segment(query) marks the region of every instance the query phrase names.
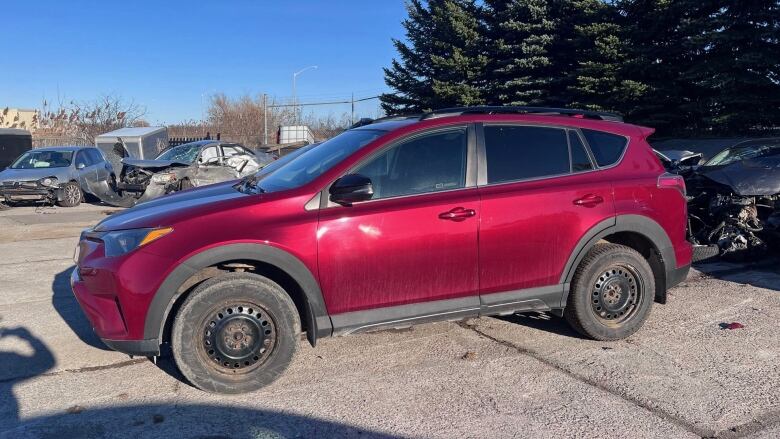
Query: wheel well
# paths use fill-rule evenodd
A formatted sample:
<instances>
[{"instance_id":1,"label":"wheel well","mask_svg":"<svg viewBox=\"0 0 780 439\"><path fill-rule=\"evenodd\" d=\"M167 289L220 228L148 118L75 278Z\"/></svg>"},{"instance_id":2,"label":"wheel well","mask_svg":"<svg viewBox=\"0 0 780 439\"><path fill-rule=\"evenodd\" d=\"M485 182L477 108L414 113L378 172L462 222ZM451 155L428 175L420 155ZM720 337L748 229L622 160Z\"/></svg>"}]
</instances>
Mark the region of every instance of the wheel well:
<instances>
[{"instance_id":1,"label":"wheel well","mask_svg":"<svg viewBox=\"0 0 780 439\"><path fill-rule=\"evenodd\" d=\"M200 269L187 279L178 289L173 303L165 318L163 333L162 345L169 341L176 314L183 303L192 291L199 285L207 280L225 273L234 272L249 272L264 276L279 284L282 288L292 299L298 311L303 331L308 331L308 304L305 294L299 284L288 274L281 269L271 264L253 260L230 260Z\"/></svg>"},{"instance_id":2,"label":"wheel well","mask_svg":"<svg viewBox=\"0 0 780 439\"><path fill-rule=\"evenodd\" d=\"M610 243L624 245L633 249L640 253L648 262L653 272L656 287L655 296L655 300L660 303L666 303L666 278L665 263L658 249L650 239L640 233L624 231L608 235L602 238L602 240Z\"/></svg>"}]
</instances>

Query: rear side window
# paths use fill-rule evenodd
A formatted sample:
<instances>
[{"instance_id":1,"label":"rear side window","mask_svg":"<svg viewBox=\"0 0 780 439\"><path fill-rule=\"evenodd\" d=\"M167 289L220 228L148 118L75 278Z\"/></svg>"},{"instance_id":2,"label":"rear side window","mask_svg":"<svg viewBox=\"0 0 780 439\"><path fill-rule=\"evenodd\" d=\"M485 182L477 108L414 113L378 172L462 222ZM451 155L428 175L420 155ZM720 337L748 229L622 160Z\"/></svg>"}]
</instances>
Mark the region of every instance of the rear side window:
<instances>
[{"instance_id":1,"label":"rear side window","mask_svg":"<svg viewBox=\"0 0 780 439\"><path fill-rule=\"evenodd\" d=\"M572 172L578 172L592 170L593 166L582 142L580 138L575 131L570 131L569 135L571 151L572 168Z\"/></svg>"},{"instance_id":2,"label":"rear side window","mask_svg":"<svg viewBox=\"0 0 780 439\"><path fill-rule=\"evenodd\" d=\"M489 125L484 127L485 146L487 167L487 180L488 184L565 174L570 172L569 150L566 131L555 128L523 126L493 126Z\"/></svg>"},{"instance_id":3,"label":"rear side window","mask_svg":"<svg viewBox=\"0 0 780 439\"><path fill-rule=\"evenodd\" d=\"M625 137L608 133L593 130L583 129L582 131L599 166L607 166L615 164L621 157L627 145L627 140Z\"/></svg>"}]
</instances>

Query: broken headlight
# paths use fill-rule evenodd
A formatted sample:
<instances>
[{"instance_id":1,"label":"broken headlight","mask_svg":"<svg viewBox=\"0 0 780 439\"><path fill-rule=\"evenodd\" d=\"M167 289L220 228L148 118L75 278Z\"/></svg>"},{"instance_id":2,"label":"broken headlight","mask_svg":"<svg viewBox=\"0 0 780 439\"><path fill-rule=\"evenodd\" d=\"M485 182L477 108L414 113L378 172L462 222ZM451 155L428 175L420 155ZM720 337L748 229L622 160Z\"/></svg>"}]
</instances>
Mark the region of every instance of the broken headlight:
<instances>
[{"instance_id":1,"label":"broken headlight","mask_svg":"<svg viewBox=\"0 0 780 439\"><path fill-rule=\"evenodd\" d=\"M176 174L170 173L162 173L158 174L154 174L151 178L151 182L157 184L168 184L176 182L177 178Z\"/></svg>"},{"instance_id":2,"label":"broken headlight","mask_svg":"<svg viewBox=\"0 0 780 439\"><path fill-rule=\"evenodd\" d=\"M56 187L58 186L58 182L57 178L51 177L47 177L40 180L39 179L39 183L43 186L48 187Z\"/></svg>"},{"instance_id":3,"label":"broken headlight","mask_svg":"<svg viewBox=\"0 0 780 439\"><path fill-rule=\"evenodd\" d=\"M103 241L105 249L104 252L106 257L119 256L152 242L164 236L173 231L169 226L168 228L160 228L150 229L151 228L112 231L104 234L99 238Z\"/></svg>"}]
</instances>

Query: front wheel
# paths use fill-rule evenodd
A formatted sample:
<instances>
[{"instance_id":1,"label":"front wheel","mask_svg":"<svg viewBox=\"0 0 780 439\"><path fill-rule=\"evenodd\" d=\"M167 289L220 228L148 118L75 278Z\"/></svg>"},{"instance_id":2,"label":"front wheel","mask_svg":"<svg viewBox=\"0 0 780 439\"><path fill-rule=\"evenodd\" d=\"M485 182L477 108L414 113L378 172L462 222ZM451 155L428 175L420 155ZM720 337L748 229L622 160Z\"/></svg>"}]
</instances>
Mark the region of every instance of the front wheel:
<instances>
[{"instance_id":1,"label":"front wheel","mask_svg":"<svg viewBox=\"0 0 780 439\"><path fill-rule=\"evenodd\" d=\"M281 375L290 363L297 347L300 329L300 320L295 305L289 296L278 284L262 276L245 273L230 273L210 279L198 286L185 301L175 317L172 335L172 348L175 361L182 374L197 388L214 393L243 393L253 391L268 385Z\"/></svg>"},{"instance_id":2,"label":"front wheel","mask_svg":"<svg viewBox=\"0 0 780 439\"><path fill-rule=\"evenodd\" d=\"M583 335L598 340L606 341L624 339L635 333L643 324L649 315L654 298L655 288L653 272L647 261L636 251L626 246L614 244L598 244L591 249L580 264L573 278L564 316L572 327Z\"/></svg>"},{"instance_id":3,"label":"front wheel","mask_svg":"<svg viewBox=\"0 0 780 439\"><path fill-rule=\"evenodd\" d=\"M79 205L83 199L83 194L80 187L77 183L73 182L68 182L62 187L61 192L61 198L57 203L62 207L74 207Z\"/></svg>"}]
</instances>

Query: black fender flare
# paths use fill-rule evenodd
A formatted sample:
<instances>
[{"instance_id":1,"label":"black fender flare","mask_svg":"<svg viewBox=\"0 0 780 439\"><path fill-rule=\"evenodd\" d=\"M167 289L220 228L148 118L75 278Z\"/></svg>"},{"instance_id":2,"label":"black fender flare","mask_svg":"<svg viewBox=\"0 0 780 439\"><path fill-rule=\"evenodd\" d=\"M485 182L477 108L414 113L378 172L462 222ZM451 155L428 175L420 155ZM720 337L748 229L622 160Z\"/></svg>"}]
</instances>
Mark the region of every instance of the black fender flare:
<instances>
[{"instance_id":1,"label":"black fender flare","mask_svg":"<svg viewBox=\"0 0 780 439\"><path fill-rule=\"evenodd\" d=\"M158 289L147 311L144 327L144 338L157 340L162 343L165 323L174 304L182 293L178 290L189 278L201 269L232 260L244 260L261 262L272 265L288 274L301 288L304 294L307 308L307 322L308 326L307 337L311 344L315 345L318 338L332 335L332 324L325 305L319 285L310 271L298 258L283 250L269 245L250 243L237 243L212 248L196 254L178 265L166 278Z\"/></svg>"},{"instance_id":2,"label":"black fender flare","mask_svg":"<svg viewBox=\"0 0 780 439\"><path fill-rule=\"evenodd\" d=\"M590 229L586 233L576 245L565 266L559 282L564 285L564 292L561 302L561 308L566 305L571 281L578 266L589 250L600 240L609 235L620 232L631 232L640 234L652 242L660 256L664 271L664 296L667 285L667 280L672 277L672 273L676 267L676 259L672 242L664 229L654 220L644 215L627 214L609 218L598 223ZM665 296L658 299L663 303L665 300Z\"/></svg>"}]
</instances>

